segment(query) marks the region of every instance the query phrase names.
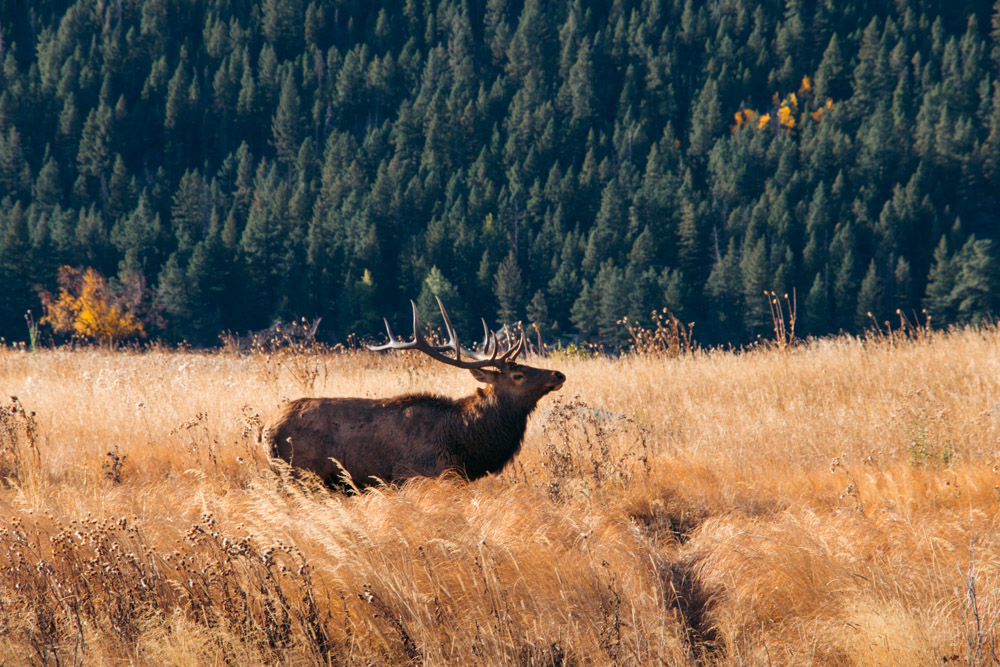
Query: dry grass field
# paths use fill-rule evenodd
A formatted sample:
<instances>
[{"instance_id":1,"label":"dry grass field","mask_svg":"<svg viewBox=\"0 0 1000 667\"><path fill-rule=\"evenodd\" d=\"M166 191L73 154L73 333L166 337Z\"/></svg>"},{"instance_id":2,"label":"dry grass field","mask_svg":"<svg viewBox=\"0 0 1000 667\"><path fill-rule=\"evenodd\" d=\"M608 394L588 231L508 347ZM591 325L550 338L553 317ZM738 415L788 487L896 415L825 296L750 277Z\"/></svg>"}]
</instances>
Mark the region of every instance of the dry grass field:
<instances>
[{"instance_id":1,"label":"dry grass field","mask_svg":"<svg viewBox=\"0 0 1000 667\"><path fill-rule=\"evenodd\" d=\"M416 664L497 665L994 665L1000 655L1000 525L1000 331L990 329L923 335L907 340L825 340L785 350L699 353L681 358L528 358L569 376L562 391L544 398L530 422L524 448L504 474L470 483L444 477L343 497L267 464L254 439L259 421L286 399L306 395L383 397L415 390L462 396L477 386L469 374L412 354L257 355L49 350L0 352L0 665Z\"/></svg>"}]
</instances>

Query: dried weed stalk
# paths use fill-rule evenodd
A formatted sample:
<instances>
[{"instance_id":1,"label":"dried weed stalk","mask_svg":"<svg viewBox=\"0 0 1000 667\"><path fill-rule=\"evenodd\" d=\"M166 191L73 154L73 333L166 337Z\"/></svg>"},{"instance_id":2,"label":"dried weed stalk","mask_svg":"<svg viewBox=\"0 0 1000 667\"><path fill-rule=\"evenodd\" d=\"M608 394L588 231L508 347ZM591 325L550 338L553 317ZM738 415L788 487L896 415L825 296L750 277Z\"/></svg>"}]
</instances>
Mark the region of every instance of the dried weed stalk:
<instances>
[{"instance_id":1,"label":"dried weed stalk","mask_svg":"<svg viewBox=\"0 0 1000 667\"><path fill-rule=\"evenodd\" d=\"M617 322L627 328L631 341L628 345L636 355L674 358L691 354L697 346L693 339L693 323L684 324L673 315L666 307L659 311L651 311L651 326L646 327L625 317Z\"/></svg>"},{"instance_id":2,"label":"dried weed stalk","mask_svg":"<svg viewBox=\"0 0 1000 667\"><path fill-rule=\"evenodd\" d=\"M38 447L38 426L35 412L26 410L17 396L11 396L7 405L0 407L0 482L15 486L23 491L30 493L38 490L43 472Z\"/></svg>"}]
</instances>

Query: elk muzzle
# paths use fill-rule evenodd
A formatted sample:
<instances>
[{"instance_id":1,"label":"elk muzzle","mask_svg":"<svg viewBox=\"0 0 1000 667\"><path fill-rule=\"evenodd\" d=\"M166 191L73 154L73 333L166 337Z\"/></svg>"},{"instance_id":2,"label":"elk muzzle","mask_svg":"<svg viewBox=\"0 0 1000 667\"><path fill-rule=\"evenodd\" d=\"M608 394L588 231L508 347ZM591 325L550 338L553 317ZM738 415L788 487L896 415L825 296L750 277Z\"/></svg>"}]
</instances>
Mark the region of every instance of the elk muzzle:
<instances>
[{"instance_id":1,"label":"elk muzzle","mask_svg":"<svg viewBox=\"0 0 1000 667\"><path fill-rule=\"evenodd\" d=\"M545 385L548 392L559 390L563 385L566 379L565 375L563 373L556 371L551 371L551 378Z\"/></svg>"}]
</instances>

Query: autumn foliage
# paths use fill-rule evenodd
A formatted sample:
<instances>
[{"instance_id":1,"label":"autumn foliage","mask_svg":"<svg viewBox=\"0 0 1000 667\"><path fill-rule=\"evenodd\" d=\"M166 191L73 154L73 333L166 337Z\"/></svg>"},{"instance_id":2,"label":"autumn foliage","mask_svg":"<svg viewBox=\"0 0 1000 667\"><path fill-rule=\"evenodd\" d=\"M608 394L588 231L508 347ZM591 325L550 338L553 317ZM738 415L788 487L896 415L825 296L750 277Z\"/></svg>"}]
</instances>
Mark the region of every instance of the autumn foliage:
<instances>
[{"instance_id":1,"label":"autumn foliage","mask_svg":"<svg viewBox=\"0 0 1000 667\"><path fill-rule=\"evenodd\" d=\"M736 112L734 116L735 124L730 128L733 132L745 126L751 126L761 130L772 127L776 133L784 132L789 133L795 132L804 118L804 114L800 112L800 98L810 100L813 96L813 88L812 83L808 76L803 76L800 87L797 92L791 93L779 100L777 92L773 96L770 111L759 113L755 109L746 108ZM833 108L833 99L827 99L826 103L808 112L811 119L816 123L820 122L825 111Z\"/></svg>"},{"instance_id":2,"label":"autumn foliage","mask_svg":"<svg viewBox=\"0 0 1000 667\"><path fill-rule=\"evenodd\" d=\"M59 295L54 297L46 291L41 295L45 313L42 323L51 325L55 332L98 341L111 346L124 339L137 336L145 336L143 324L135 314L109 286L105 278L93 268L82 269L64 266L59 269Z\"/></svg>"}]
</instances>

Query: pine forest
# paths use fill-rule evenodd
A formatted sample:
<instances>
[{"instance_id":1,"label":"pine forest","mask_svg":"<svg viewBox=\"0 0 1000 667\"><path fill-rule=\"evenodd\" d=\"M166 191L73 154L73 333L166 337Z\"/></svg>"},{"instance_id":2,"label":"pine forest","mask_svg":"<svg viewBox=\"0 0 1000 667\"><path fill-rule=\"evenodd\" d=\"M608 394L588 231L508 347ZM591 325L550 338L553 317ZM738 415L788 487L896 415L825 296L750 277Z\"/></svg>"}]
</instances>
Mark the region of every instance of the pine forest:
<instances>
[{"instance_id":1,"label":"pine forest","mask_svg":"<svg viewBox=\"0 0 1000 667\"><path fill-rule=\"evenodd\" d=\"M572 336L613 349L628 338L620 319L641 321L666 307L705 345L746 344L773 329L768 293L795 302L798 332L811 335L858 332L903 318L937 327L978 323L1000 313L1000 2L915 0L711 0L389 0L379 3L345 0L0 0L0 337L24 340L28 310L57 328L57 305L72 286L121 314L121 333L201 346L218 344L220 331L256 331L276 321L323 318L319 334L329 341L379 333L383 315L405 330L411 298L434 325L437 295L463 335L474 336L481 316L493 324L525 322L550 339Z\"/></svg>"}]
</instances>

